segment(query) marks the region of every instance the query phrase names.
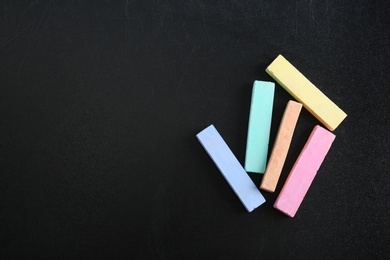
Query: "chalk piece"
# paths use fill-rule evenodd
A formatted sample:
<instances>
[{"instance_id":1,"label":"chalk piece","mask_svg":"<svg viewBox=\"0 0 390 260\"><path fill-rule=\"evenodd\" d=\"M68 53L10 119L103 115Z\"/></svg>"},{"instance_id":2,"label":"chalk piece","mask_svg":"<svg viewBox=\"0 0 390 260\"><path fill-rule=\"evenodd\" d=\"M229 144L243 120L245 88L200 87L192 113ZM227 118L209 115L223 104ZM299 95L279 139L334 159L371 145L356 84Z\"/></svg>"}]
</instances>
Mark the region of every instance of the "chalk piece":
<instances>
[{"instance_id":1,"label":"chalk piece","mask_svg":"<svg viewBox=\"0 0 390 260\"><path fill-rule=\"evenodd\" d=\"M250 212L265 202L265 200L259 190L253 182L227 145L214 126L212 124L198 134L197 137L199 141L207 152L238 197L248 212Z\"/></svg>"},{"instance_id":2,"label":"chalk piece","mask_svg":"<svg viewBox=\"0 0 390 260\"><path fill-rule=\"evenodd\" d=\"M294 217L315 176L326 155L330 148L332 143L335 139L335 135L323 128L317 125L314 128L305 145L287 178L287 179L280 193L275 202L274 207L289 216Z\"/></svg>"},{"instance_id":3,"label":"chalk piece","mask_svg":"<svg viewBox=\"0 0 390 260\"><path fill-rule=\"evenodd\" d=\"M267 166L260 188L270 192L274 192L276 187L287 155L295 128L302 106L300 103L290 100L287 104L286 108L284 112L274 144Z\"/></svg>"},{"instance_id":4,"label":"chalk piece","mask_svg":"<svg viewBox=\"0 0 390 260\"><path fill-rule=\"evenodd\" d=\"M296 99L303 104L303 106L331 131L335 130L338 126L345 118L348 115L343 111L325 95L290 63L281 55L280 55L267 67L266 72L272 77Z\"/></svg>"},{"instance_id":5,"label":"chalk piece","mask_svg":"<svg viewBox=\"0 0 390 260\"><path fill-rule=\"evenodd\" d=\"M265 173L268 151L271 124L274 95L274 90L275 84L271 82L258 81L254 81L253 87L248 128L247 143L246 149L245 166L246 171L257 173Z\"/></svg>"}]
</instances>

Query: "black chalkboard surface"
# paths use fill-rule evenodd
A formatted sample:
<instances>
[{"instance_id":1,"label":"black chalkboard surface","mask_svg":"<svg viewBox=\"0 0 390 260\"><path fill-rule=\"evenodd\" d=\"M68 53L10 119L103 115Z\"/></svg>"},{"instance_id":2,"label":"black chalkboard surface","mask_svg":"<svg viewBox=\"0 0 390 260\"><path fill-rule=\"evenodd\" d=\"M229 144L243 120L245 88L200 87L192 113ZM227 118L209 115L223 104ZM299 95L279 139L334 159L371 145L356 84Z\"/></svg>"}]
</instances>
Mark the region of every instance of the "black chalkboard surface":
<instances>
[{"instance_id":1,"label":"black chalkboard surface","mask_svg":"<svg viewBox=\"0 0 390 260\"><path fill-rule=\"evenodd\" d=\"M4 0L0 7L0 259L311 259L385 259L390 257L390 180L389 173L390 87L390 4L386 1L178 1L22 1ZM289 218L273 208L273 204L291 168L314 126L319 123L306 109L302 110L276 193L262 192L267 201L251 213L247 212L194 136L210 124L214 124L240 162L244 163L251 90L254 80L273 81L264 69L281 53L349 115L334 132L336 138L295 217ZM271 150L286 103L292 98L282 87L276 84L270 143ZM262 175L248 173L256 186L260 185Z\"/></svg>"}]
</instances>

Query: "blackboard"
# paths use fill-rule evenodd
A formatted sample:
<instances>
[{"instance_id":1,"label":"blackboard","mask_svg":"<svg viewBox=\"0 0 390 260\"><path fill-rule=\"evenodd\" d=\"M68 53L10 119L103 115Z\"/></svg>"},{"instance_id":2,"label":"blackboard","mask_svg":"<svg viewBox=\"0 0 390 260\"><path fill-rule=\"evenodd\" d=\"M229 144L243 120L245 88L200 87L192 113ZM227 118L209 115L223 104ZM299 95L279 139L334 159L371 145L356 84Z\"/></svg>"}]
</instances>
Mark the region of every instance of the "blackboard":
<instances>
[{"instance_id":1,"label":"blackboard","mask_svg":"<svg viewBox=\"0 0 390 260\"><path fill-rule=\"evenodd\" d=\"M5 0L0 5L0 238L0 259L362 259L384 259L390 257L389 136L390 70L390 4L386 1L264 1L178 1L17 1ZM194 136L210 124L214 124L240 162L244 163L251 90L254 80L273 81L264 70L279 53L283 55L349 115L334 132L337 136L296 216L291 219L273 208L273 204L291 168L314 126L319 123L306 109L302 110L276 193L263 193L267 202L251 213L247 212ZM271 148L286 104L292 97L276 84L270 143ZM258 187L262 176L250 173L251 178Z\"/></svg>"}]
</instances>

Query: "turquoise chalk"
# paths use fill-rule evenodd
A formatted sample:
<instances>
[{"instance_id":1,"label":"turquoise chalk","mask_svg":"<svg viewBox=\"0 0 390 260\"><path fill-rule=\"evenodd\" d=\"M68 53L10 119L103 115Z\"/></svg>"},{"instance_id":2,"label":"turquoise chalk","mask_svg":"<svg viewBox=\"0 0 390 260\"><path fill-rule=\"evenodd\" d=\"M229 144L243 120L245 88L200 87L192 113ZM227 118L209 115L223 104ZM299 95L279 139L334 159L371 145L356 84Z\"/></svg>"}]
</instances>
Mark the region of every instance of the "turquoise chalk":
<instances>
[{"instance_id":1,"label":"turquoise chalk","mask_svg":"<svg viewBox=\"0 0 390 260\"><path fill-rule=\"evenodd\" d=\"M275 84L271 82L258 81L254 81L253 87L248 129L245 164L245 168L247 172L261 173L265 173L268 151L269 141L271 124L273 104Z\"/></svg>"},{"instance_id":2,"label":"turquoise chalk","mask_svg":"<svg viewBox=\"0 0 390 260\"><path fill-rule=\"evenodd\" d=\"M250 212L265 202L265 200L259 190L250 178L246 172L223 139L213 125L210 125L196 136L204 148L216 165L226 180L239 198L249 213Z\"/></svg>"}]
</instances>

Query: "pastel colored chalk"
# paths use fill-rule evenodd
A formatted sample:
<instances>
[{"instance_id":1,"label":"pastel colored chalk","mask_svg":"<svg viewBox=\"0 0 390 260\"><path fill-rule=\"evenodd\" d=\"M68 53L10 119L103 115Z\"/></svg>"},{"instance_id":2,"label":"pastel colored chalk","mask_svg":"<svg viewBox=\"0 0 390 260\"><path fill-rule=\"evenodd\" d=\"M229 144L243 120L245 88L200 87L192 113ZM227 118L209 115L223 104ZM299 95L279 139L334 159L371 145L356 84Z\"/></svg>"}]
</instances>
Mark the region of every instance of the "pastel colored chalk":
<instances>
[{"instance_id":1,"label":"pastel colored chalk","mask_svg":"<svg viewBox=\"0 0 390 260\"><path fill-rule=\"evenodd\" d=\"M300 103L290 100L287 105L282 118L276 138L273 147L262 182L260 188L270 192L274 192L278 182L285 160L287 156L290 145L295 128L302 106Z\"/></svg>"},{"instance_id":2,"label":"pastel colored chalk","mask_svg":"<svg viewBox=\"0 0 390 260\"><path fill-rule=\"evenodd\" d=\"M224 177L236 194L249 213L266 201L259 190L250 178L230 149L213 125L211 125L198 134L197 137L199 141L216 165Z\"/></svg>"},{"instance_id":3,"label":"pastel colored chalk","mask_svg":"<svg viewBox=\"0 0 390 260\"><path fill-rule=\"evenodd\" d=\"M323 124L331 131L335 130L342 121L346 118L347 114L334 103L313 84L280 54L268 67L265 71L273 78L288 92L296 99Z\"/></svg>"},{"instance_id":4,"label":"pastel colored chalk","mask_svg":"<svg viewBox=\"0 0 390 260\"><path fill-rule=\"evenodd\" d=\"M306 194L323 161L335 138L335 135L318 125L315 126L297 160L292 168L282 189L274 204L274 207L289 216L294 217Z\"/></svg>"},{"instance_id":5,"label":"pastel colored chalk","mask_svg":"<svg viewBox=\"0 0 390 260\"><path fill-rule=\"evenodd\" d=\"M273 106L275 84L271 82L258 81L254 81L252 92L251 105L250 110L247 139L245 163L245 167L246 171L256 173L264 173L266 168L269 141Z\"/></svg>"}]
</instances>

